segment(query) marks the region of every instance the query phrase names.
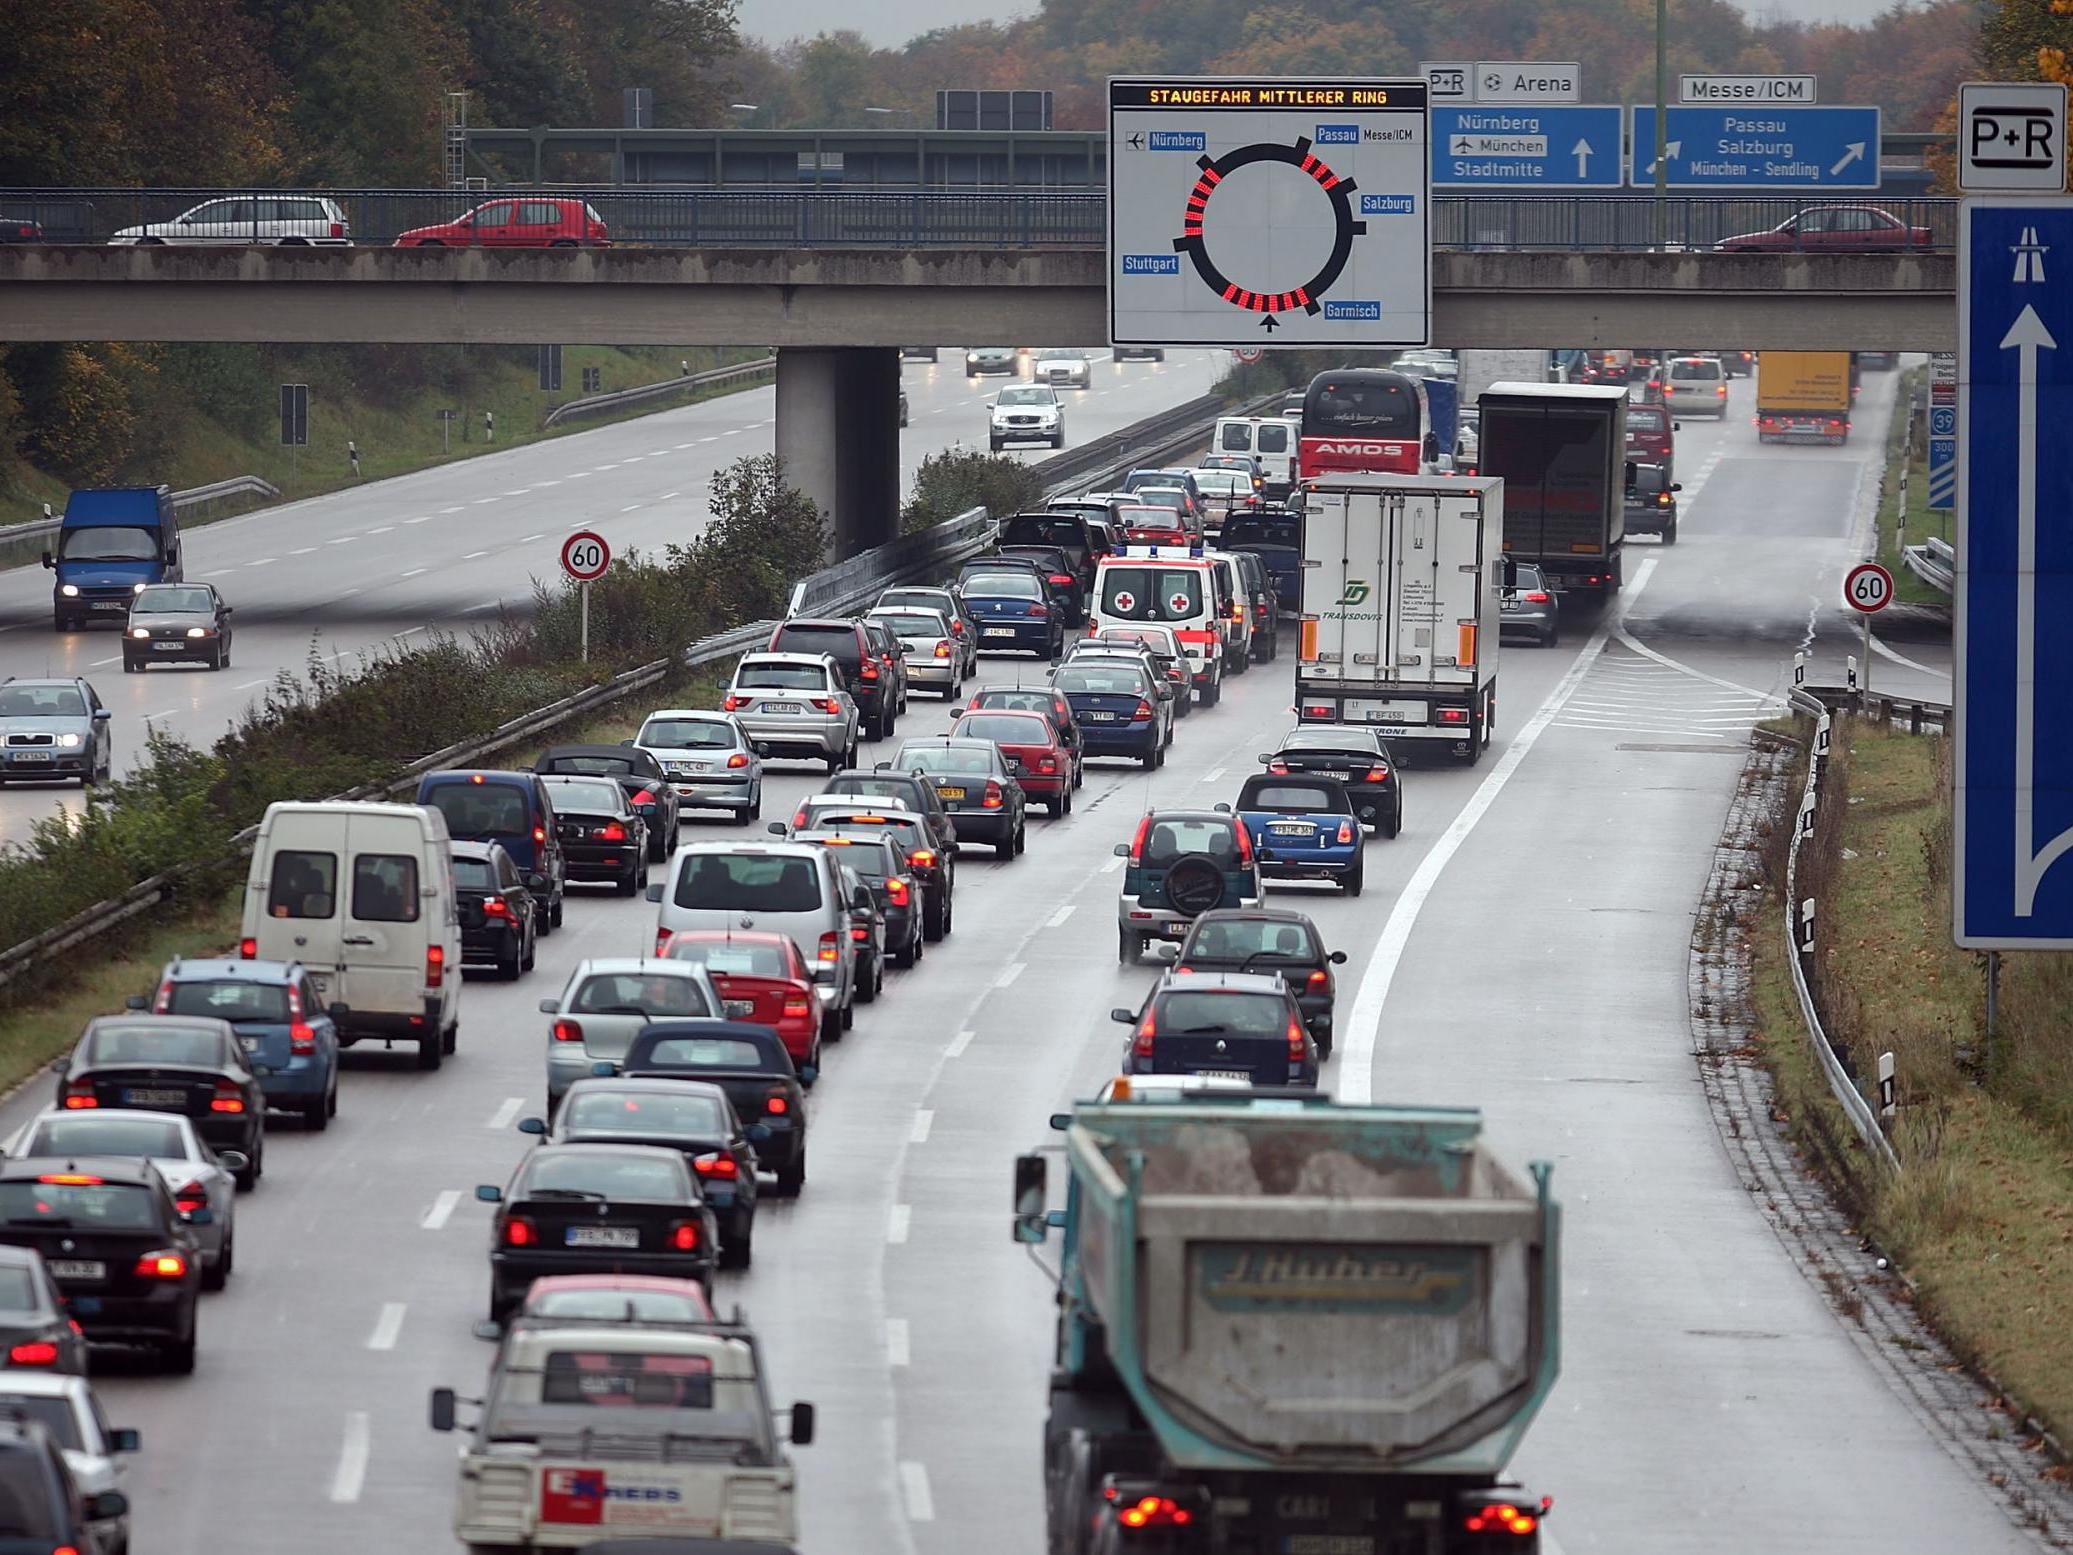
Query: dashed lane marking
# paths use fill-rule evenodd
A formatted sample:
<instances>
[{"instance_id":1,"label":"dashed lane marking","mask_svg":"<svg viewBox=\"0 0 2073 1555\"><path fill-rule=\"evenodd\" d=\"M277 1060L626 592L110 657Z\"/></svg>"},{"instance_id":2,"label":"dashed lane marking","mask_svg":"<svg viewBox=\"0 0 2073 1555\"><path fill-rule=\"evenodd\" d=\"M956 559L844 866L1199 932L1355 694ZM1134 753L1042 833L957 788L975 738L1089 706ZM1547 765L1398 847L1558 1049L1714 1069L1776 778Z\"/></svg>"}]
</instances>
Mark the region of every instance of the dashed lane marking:
<instances>
[{"instance_id":1,"label":"dashed lane marking","mask_svg":"<svg viewBox=\"0 0 2073 1555\"><path fill-rule=\"evenodd\" d=\"M352 1411L345 1416L341 1455L330 1489L330 1499L335 1503L350 1503L358 1500L364 1485L371 1443L369 1416L365 1411Z\"/></svg>"},{"instance_id":2,"label":"dashed lane marking","mask_svg":"<svg viewBox=\"0 0 2073 1555\"><path fill-rule=\"evenodd\" d=\"M405 1302L384 1303L374 1328L366 1342L366 1348L379 1351L393 1350L397 1343L407 1308Z\"/></svg>"},{"instance_id":3,"label":"dashed lane marking","mask_svg":"<svg viewBox=\"0 0 2073 1555\"><path fill-rule=\"evenodd\" d=\"M451 1218L461 1199L461 1192L458 1188L441 1190L420 1221L421 1228L430 1231L441 1230Z\"/></svg>"}]
</instances>

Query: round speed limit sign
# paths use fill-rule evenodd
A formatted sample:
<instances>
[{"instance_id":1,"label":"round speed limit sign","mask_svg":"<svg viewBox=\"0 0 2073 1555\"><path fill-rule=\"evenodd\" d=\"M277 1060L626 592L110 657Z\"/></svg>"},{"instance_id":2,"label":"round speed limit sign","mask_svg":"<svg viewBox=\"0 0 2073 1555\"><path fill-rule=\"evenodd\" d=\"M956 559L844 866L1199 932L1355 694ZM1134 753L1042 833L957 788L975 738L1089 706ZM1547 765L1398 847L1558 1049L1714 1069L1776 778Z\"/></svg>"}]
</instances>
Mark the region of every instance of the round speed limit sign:
<instances>
[{"instance_id":1,"label":"round speed limit sign","mask_svg":"<svg viewBox=\"0 0 2073 1555\"><path fill-rule=\"evenodd\" d=\"M1851 569L1844 582L1844 599L1847 606L1868 615L1882 610L1891 602L1894 591L1893 577L1887 569L1877 563L1862 563Z\"/></svg>"},{"instance_id":2,"label":"round speed limit sign","mask_svg":"<svg viewBox=\"0 0 2073 1555\"><path fill-rule=\"evenodd\" d=\"M1260 361L1263 353L1259 348L1246 347L1238 349L1233 353L1239 362L1250 365Z\"/></svg>"},{"instance_id":3,"label":"round speed limit sign","mask_svg":"<svg viewBox=\"0 0 2073 1555\"><path fill-rule=\"evenodd\" d=\"M611 555L607 541L592 531L576 531L567 537L561 549L561 564L568 577L580 582L593 581L603 576L609 566Z\"/></svg>"}]
</instances>

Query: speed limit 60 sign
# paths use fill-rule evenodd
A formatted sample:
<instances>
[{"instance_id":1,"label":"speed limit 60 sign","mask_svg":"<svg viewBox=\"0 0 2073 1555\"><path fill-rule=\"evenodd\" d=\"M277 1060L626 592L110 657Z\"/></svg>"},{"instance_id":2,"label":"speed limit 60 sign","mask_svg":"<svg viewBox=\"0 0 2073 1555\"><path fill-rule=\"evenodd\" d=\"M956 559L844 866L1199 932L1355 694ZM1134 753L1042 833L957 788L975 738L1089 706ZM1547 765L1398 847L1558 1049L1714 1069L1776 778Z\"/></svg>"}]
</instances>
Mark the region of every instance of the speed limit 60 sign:
<instances>
[{"instance_id":1,"label":"speed limit 60 sign","mask_svg":"<svg viewBox=\"0 0 2073 1555\"><path fill-rule=\"evenodd\" d=\"M569 577L580 582L593 581L603 576L609 566L611 555L607 542L595 532L580 530L570 534L564 542L561 552L561 566Z\"/></svg>"},{"instance_id":2,"label":"speed limit 60 sign","mask_svg":"<svg viewBox=\"0 0 2073 1555\"><path fill-rule=\"evenodd\" d=\"M1882 610L1890 603L1894 592L1894 581L1890 572L1880 564L1866 562L1856 566L1847 574L1844 585L1844 601L1849 607L1865 614L1872 614Z\"/></svg>"}]
</instances>

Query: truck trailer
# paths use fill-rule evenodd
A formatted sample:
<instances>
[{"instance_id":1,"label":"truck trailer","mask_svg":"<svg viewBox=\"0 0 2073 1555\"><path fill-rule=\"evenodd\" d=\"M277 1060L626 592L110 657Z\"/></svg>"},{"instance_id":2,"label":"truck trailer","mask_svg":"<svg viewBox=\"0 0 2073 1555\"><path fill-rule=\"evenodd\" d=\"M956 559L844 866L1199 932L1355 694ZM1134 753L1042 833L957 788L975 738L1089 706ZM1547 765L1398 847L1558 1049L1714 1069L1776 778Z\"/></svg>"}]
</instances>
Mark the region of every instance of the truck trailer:
<instances>
[{"instance_id":1,"label":"truck trailer","mask_svg":"<svg viewBox=\"0 0 2073 1555\"><path fill-rule=\"evenodd\" d=\"M1625 493L1630 482L1626 452L1626 389L1614 386L1509 383L1494 384L1481 395L1481 472L1504 481L1503 551L1512 561L1536 564L1556 591L1605 598L1617 592L1623 581Z\"/></svg>"},{"instance_id":2,"label":"truck trailer","mask_svg":"<svg viewBox=\"0 0 2073 1555\"><path fill-rule=\"evenodd\" d=\"M1386 729L1394 742L1443 744L1472 766L1489 743L1495 714L1503 564L1499 548L1505 486L1492 478L1346 473L1305 481L1296 706L1301 722L1361 724Z\"/></svg>"},{"instance_id":3,"label":"truck trailer","mask_svg":"<svg viewBox=\"0 0 2073 1555\"><path fill-rule=\"evenodd\" d=\"M1047 1210L1045 1155L1017 1159L1015 1239L1032 1244L1060 1227L1064 1242L1043 1453L1050 1555L1463 1555L1535 1551L1550 1502L1505 1478L1505 1467L1553 1385L1559 1368L1558 1215L1546 1162L1521 1177L1490 1154L1475 1109L1339 1104L1311 1093L1123 1081L1051 1122L1065 1133L1065 1207Z\"/></svg>"},{"instance_id":4,"label":"truck trailer","mask_svg":"<svg viewBox=\"0 0 2073 1555\"><path fill-rule=\"evenodd\" d=\"M1757 361L1757 426L1760 442L1808 443L1841 446L1848 441L1856 373L1850 351L1797 352L1764 350Z\"/></svg>"}]
</instances>

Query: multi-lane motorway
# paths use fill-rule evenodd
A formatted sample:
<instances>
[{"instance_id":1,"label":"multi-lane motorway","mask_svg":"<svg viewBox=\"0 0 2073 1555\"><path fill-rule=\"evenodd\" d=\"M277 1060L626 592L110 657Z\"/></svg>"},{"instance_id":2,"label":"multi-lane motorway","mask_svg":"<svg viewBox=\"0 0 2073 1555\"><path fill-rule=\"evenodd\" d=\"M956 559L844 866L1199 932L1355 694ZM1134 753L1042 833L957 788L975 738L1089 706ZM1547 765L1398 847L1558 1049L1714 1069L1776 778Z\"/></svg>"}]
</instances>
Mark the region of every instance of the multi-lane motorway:
<instances>
[{"instance_id":1,"label":"multi-lane motorway","mask_svg":"<svg viewBox=\"0 0 2073 1555\"><path fill-rule=\"evenodd\" d=\"M1371 843L1365 895L1286 887L1351 959L1341 980L1342 1042L1325 1080L1347 1096L1481 1104L1506 1155L1552 1158L1566 1212L1565 1373L1519 1467L1558 1500L1553 1535L1564 1552L2004 1552L2031 1546L1883 1381L1747 1199L1709 1117L1692 1053L1685 977L1691 917L1753 721L1775 709L1795 648L1812 634L1817 676L1835 678L1853 639L1830 607L1871 495L1893 377L1867 375L1858 436L1845 450L1761 448L1748 424L1746 381L1725 424L1686 423L1678 455L1688 506L1676 548L1633 544L1624 598L1602 617L1573 620L1559 650L1505 649L1496 748L1480 767L1411 770L1403 836ZM820 1438L799 1453L808 1555L948 1555L980 1543L1007 1555L1043 1548L1037 1450L1053 1310L1045 1271L1008 1240L1009 1157L1047 1138L1045 1117L1113 1072L1120 1044L1107 1010L1137 1003L1154 972L1114 964L1115 843L1145 805L1227 800L1290 712L1287 664L1255 668L1181 731L1165 769L1096 768L1071 818L1035 822L1024 858L962 860L955 933L858 1017L814 1094L813 1176L798 1201L765 1199L754 1270L719 1282L765 1335L777 1394L821 1405ZM146 1432L132 1475L142 1555L450 1549L452 1442L425 1429L425 1390L481 1381L488 1213L471 1187L504 1180L528 1142L510 1125L540 1105L545 1021L534 1009L581 956L634 953L652 942L652 907L586 896L522 983L468 985L457 1058L436 1074L356 1053L330 1133L274 1139L266 1181L240 1203L238 1274L203 1307L199 1372L190 1379L116 1373L100 1383L112 1419ZM390 633L433 598L448 612L515 590L548 556L541 539L516 563L453 554L503 530L500 505L453 512L397 482L377 523L434 518L299 566L379 597L322 623L341 642ZM568 511L553 490L525 494L525 535L679 488L688 524L700 479L677 464L749 451L751 433L705 445L654 420L549 448L418 479L512 492L582 452L586 507ZM198 566L275 553L275 566L230 574L239 596L281 599L291 559L256 522ZM1115 423L1155 409L1168 380L1203 370L1180 363L1111 397ZM411 593L405 547L470 522ZM777 784L771 814L818 786L804 771ZM277 657L298 657L306 626L282 622ZM754 406L727 401L703 415L758 420ZM1030 663L994 660L981 678L1012 679ZM940 726L920 699L903 733ZM18 659L31 612L0 651ZM5 1128L42 1097L0 1107Z\"/></svg>"}]
</instances>

